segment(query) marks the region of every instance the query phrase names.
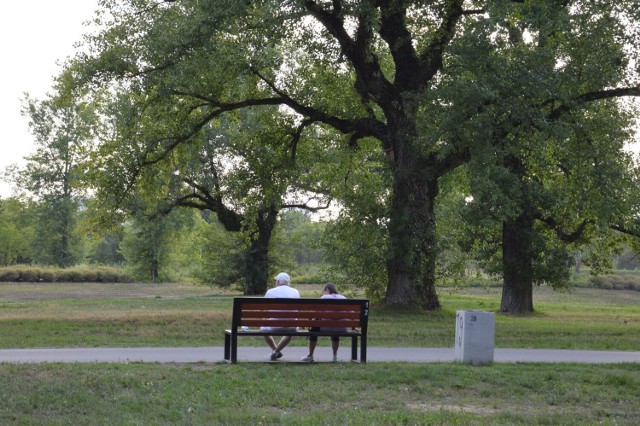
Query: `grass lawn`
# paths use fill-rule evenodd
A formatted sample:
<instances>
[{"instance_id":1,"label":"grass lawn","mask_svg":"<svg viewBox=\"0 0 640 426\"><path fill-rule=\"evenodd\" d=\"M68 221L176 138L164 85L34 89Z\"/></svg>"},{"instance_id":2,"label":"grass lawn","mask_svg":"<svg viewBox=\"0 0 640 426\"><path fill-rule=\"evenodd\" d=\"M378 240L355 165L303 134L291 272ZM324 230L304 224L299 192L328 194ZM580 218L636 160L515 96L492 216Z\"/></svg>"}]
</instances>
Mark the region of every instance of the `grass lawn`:
<instances>
[{"instance_id":1,"label":"grass lawn","mask_svg":"<svg viewBox=\"0 0 640 426\"><path fill-rule=\"evenodd\" d=\"M400 363L338 364L260 364L250 363L227 366L220 364L168 365L136 364L84 364L0 365L0 424L157 425L161 424L302 425L489 425L504 424L589 425L593 424L636 425L640 416L640 369L638 365L497 364L487 367L474 367L458 364L404 364Z\"/></svg>"},{"instance_id":2,"label":"grass lawn","mask_svg":"<svg viewBox=\"0 0 640 426\"><path fill-rule=\"evenodd\" d=\"M207 346L223 344L223 331L231 322L231 295L201 287L178 284L0 284L0 348L127 346ZM534 298L535 314L528 316L514 316L498 314L496 318L496 347L535 348L640 350L640 291L603 290L579 288L569 293L559 293L543 287L536 289ZM443 308L438 312L398 311L373 304L370 316L369 345L391 347L413 346L418 347L453 347L456 310L479 310L498 311L501 296L498 289L470 289L463 292L441 291L440 295ZM320 286L300 285L303 296L317 297ZM262 339L240 339L241 345L263 345ZM293 344L306 344L295 340Z\"/></svg>"},{"instance_id":3,"label":"grass lawn","mask_svg":"<svg viewBox=\"0 0 640 426\"><path fill-rule=\"evenodd\" d=\"M591 365L579 364L496 364L480 368L454 363L416 364L390 363L305 365L248 363L229 366L222 364L54 364L0 364L0 424L42 424L131 425L186 424L385 425L389 424L478 425L511 424L584 425L594 424L637 425L640 418L640 364ZM106 285L102 284L8 284L0 284L0 348L115 346L193 346L222 344L222 330L230 325L231 295L205 288L173 284ZM578 289L570 293L555 293L545 288L537 288L534 296L536 313L530 316L497 315L496 340L497 347L523 347L640 350L640 292ZM389 310L375 304L371 310L369 343L375 346L453 347L456 310L498 310L499 290L469 289L462 292L441 291L442 311L427 313ZM319 286L299 286L304 296L317 297ZM262 341L241 338L242 345L265 345Z\"/></svg>"}]
</instances>

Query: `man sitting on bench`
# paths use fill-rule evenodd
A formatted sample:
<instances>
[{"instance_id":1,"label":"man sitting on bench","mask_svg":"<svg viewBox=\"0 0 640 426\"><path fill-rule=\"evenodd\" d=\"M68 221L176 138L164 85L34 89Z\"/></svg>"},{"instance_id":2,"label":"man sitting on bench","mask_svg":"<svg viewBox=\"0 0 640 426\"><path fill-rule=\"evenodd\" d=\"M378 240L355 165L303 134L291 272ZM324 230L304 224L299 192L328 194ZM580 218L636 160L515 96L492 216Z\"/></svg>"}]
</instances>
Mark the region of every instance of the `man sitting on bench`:
<instances>
[{"instance_id":1,"label":"man sitting on bench","mask_svg":"<svg viewBox=\"0 0 640 426\"><path fill-rule=\"evenodd\" d=\"M280 272L275 278L276 286L268 290L265 295L266 298L301 298L298 290L290 287L290 278L288 274L284 272ZM272 361L275 361L283 356L282 349L288 345L292 338L292 336L283 336L277 345L276 344L272 336L264 336L266 342L272 350L272 351L269 357ZM281 330L289 328L287 327L280 327L274 328L265 326L260 328L265 331L276 329Z\"/></svg>"}]
</instances>

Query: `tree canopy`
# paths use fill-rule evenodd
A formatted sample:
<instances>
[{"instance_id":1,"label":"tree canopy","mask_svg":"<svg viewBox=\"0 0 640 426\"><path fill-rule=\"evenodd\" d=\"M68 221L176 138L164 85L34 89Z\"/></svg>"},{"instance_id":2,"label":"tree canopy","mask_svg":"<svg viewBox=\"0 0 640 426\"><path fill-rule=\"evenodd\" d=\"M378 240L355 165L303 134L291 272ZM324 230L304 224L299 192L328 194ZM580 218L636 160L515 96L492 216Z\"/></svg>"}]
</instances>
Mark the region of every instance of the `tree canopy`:
<instances>
[{"instance_id":1,"label":"tree canopy","mask_svg":"<svg viewBox=\"0 0 640 426\"><path fill-rule=\"evenodd\" d=\"M522 161L528 143L555 138L561 145L566 139L555 134L557 121L588 115L584 105L613 96L638 95L637 75L625 73L637 54L638 29L624 24L640 20L633 1L578 0L488 1L280 0L247 1L183 0L173 2L103 0L96 21L104 29L87 39L87 48L69 63L61 80L77 99L98 94L111 99L104 113L115 118L112 138L104 142L99 152L101 184L120 199L142 181L186 175L174 172L184 153L193 150L201 153L218 125L234 121L236 132L253 131L256 111L268 110L274 124L270 137L278 139L280 123L285 123L290 159L297 148L309 144L321 165L329 142L352 148L373 139L386 158L389 172L388 199L383 227L388 243L383 257L387 280L384 297L388 304L402 306L417 304L428 310L440 307L435 287L437 243L435 207L442 177L474 159L503 166L506 179L513 180L509 160ZM265 151L270 145L253 138L249 146L260 145L251 167L255 172L261 160L280 170ZM504 220L516 219L523 206L514 204ZM267 191L257 197L272 203ZM519 191L515 182L502 190ZM576 119L571 126L582 127L583 119ZM306 168L294 172L298 177Z\"/></svg>"}]
</instances>

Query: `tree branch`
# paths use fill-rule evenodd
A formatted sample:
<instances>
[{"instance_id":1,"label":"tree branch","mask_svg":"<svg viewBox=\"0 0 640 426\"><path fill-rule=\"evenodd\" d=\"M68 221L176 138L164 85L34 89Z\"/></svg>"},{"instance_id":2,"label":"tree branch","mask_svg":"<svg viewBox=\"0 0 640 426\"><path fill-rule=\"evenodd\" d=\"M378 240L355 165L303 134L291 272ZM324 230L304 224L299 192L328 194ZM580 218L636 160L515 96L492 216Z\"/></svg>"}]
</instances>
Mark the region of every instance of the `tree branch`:
<instances>
[{"instance_id":1,"label":"tree branch","mask_svg":"<svg viewBox=\"0 0 640 426\"><path fill-rule=\"evenodd\" d=\"M208 190L191 179L185 177L181 180L196 191L178 198L174 203L175 205L198 208L202 210L207 209L214 211L217 215L218 221L224 226L226 230L233 232L239 232L242 228L242 223L244 219L243 215L228 208L224 203L220 194L213 196ZM202 208L202 205L190 201L194 198L200 200L206 207ZM201 194L196 193L198 190Z\"/></svg>"},{"instance_id":2,"label":"tree branch","mask_svg":"<svg viewBox=\"0 0 640 426\"><path fill-rule=\"evenodd\" d=\"M411 34L405 25L406 7L398 2L391 2L387 0L379 3L381 14L380 34L387 44L394 60L396 70L394 83L397 88L402 91L413 89L417 81L416 75L421 69L417 54L413 46Z\"/></svg>"},{"instance_id":3,"label":"tree branch","mask_svg":"<svg viewBox=\"0 0 640 426\"><path fill-rule=\"evenodd\" d=\"M442 67L443 63L443 57L445 48L453 38L455 34L456 26L458 21L463 14L462 4L464 3L464 0L451 0L444 18L431 43L426 47L424 51L420 56L421 63L424 64L421 79L422 83L430 81Z\"/></svg>"},{"instance_id":4,"label":"tree branch","mask_svg":"<svg viewBox=\"0 0 640 426\"><path fill-rule=\"evenodd\" d=\"M297 147L300 140L303 132L305 128L313 124L313 120L303 120L303 121L292 136L291 147L292 150L291 155L291 159L294 164L296 160Z\"/></svg>"},{"instance_id":5,"label":"tree branch","mask_svg":"<svg viewBox=\"0 0 640 426\"><path fill-rule=\"evenodd\" d=\"M589 221L585 220L571 233L567 233L563 231L560 227L558 223L554 218L548 217L543 217L538 211L534 215L535 218L548 225L556 234L561 241L568 243L572 243L577 241L583 234L585 230L587 225L593 224L593 221Z\"/></svg>"},{"instance_id":6,"label":"tree branch","mask_svg":"<svg viewBox=\"0 0 640 426\"><path fill-rule=\"evenodd\" d=\"M284 204L283 203L282 208L297 208L305 210L312 212L317 212L319 211L329 209L331 200L327 200L326 204L316 207L312 207L308 205L308 202L300 204Z\"/></svg>"},{"instance_id":7,"label":"tree branch","mask_svg":"<svg viewBox=\"0 0 640 426\"><path fill-rule=\"evenodd\" d=\"M378 120L370 117L350 120L344 119L330 115L318 109L301 104L279 89L269 80L264 77L256 70L254 70L257 76L271 88L282 100L281 104L286 105L301 115L308 118L310 121L328 124L344 134L356 132L368 136L372 136L382 140L386 134L386 125Z\"/></svg>"},{"instance_id":8,"label":"tree branch","mask_svg":"<svg viewBox=\"0 0 640 426\"><path fill-rule=\"evenodd\" d=\"M393 92L391 83L385 78L377 58L370 47L373 39L373 33L367 16L359 16L356 31L356 40L352 39L345 28L345 23L341 15L334 9L333 13L324 9L313 0L306 0L304 4L310 14L320 22L324 27L337 41L343 54L352 64L356 73L356 81L354 86L364 101L373 100L385 109L392 108Z\"/></svg>"},{"instance_id":9,"label":"tree branch","mask_svg":"<svg viewBox=\"0 0 640 426\"><path fill-rule=\"evenodd\" d=\"M178 95L195 97L202 100L206 100L215 109L195 123L188 131L180 135L169 138L155 140L156 143L164 146L163 150L158 154L150 158L151 150L157 144L148 144L149 149L145 152L144 157L141 161L140 166L146 166L156 164L164 159L179 145L187 141L198 133L207 123L223 114L223 113L253 106L282 105L284 101L280 98L248 99L240 102L224 103L184 92L173 92Z\"/></svg>"},{"instance_id":10,"label":"tree branch","mask_svg":"<svg viewBox=\"0 0 640 426\"><path fill-rule=\"evenodd\" d=\"M586 93L576 97L571 102L578 105L588 102L619 97L632 96L640 96L640 86L635 87L628 87L605 90ZM551 120L556 120L563 114L570 111L574 105L566 103L554 109L547 117ZM554 102L551 100L546 103Z\"/></svg>"},{"instance_id":11,"label":"tree branch","mask_svg":"<svg viewBox=\"0 0 640 426\"><path fill-rule=\"evenodd\" d=\"M617 225L611 225L610 228L611 229L633 237L640 238L640 230L633 229L629 229L623 226Z\"/></svg>"}]
</instances>

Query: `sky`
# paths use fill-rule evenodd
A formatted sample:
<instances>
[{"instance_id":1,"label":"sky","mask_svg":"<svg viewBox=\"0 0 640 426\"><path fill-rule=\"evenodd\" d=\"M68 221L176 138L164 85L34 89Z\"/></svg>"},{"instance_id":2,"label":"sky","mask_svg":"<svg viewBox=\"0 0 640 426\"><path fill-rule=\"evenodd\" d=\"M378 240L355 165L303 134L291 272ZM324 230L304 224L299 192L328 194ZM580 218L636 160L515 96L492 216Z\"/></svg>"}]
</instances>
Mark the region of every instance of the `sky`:
<instances>
[{"instance_id":1,"label":"sky","mask_svg":"<svg viewBox=\"0 0 640 426\"><path fill-rule=\"evenodd\" d=\"M3 40L0 54L2 65L0 69L0 173L3 173L7 166L21 162L24 156L31 154L34 148L32 136L29 131L27 118L20 115L25 91L37 99L42 99L51 88L53 79L60 69L57 64L74 53L74 45L88 29L82 24L91 18L97 7L98 0L31 0L3 2L3 10L0 16L0 39ZM0 180L0 197L6 197L11 195L10 185Z\"/></svg>"}]
</instances>

